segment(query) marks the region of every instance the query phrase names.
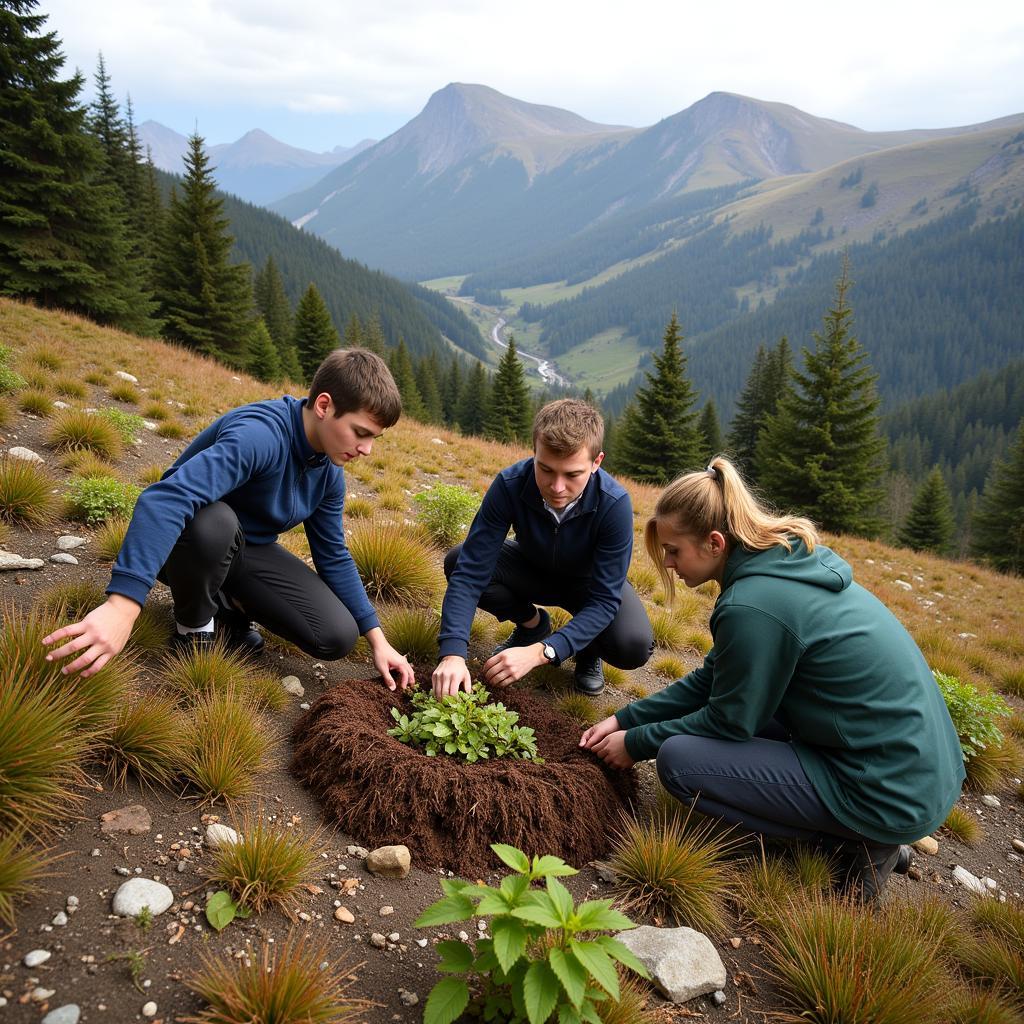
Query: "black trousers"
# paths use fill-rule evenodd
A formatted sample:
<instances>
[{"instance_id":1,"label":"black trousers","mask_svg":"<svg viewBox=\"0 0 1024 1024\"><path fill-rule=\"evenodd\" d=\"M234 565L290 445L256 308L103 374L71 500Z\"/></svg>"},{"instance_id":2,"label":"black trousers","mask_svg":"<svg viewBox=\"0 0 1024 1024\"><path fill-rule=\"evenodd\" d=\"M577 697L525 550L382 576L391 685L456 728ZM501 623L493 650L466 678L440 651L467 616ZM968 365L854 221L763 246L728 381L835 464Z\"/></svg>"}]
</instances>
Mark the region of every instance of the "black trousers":
<instances>
[{"instance_id":1,"label":"black trousers","mask_svg":"<svg viewBox=\"0 0 1024 1024\"><path fill-rule=\"evenodd\" d=\"M279 544L247 545L237 517L228 504L218 501L202 508L186 526L158 576L171 590L177 622L191 628L204 625L226 606L224 598L241 606L245 615L319 660L336 660L349 654L359 637L358 628L349 610L310 567Z\"/></svg>"},{"instance_id":2,"label":"black trousers","mask_svg":"<svg viewBox=\"0 0 1024 1024\"><path fill-rule=\"evenodd\" d=\"M586 578L559 579L528 561L515 541L504 541L491 581L479 598L479 607L502 621L521 623L532 617L537 604L560 607L575 615L590 597L590 580ZM639 668L649 660L654 648L653 631L642 603L630 584L625 580L618 610L614 619L587 647L576 654L577 661L594 656L599 657L614 666L625 669ZM448 552L444 561L445 576L451 577L463 547L459 544Z\"/></svg>"}]
</instances>

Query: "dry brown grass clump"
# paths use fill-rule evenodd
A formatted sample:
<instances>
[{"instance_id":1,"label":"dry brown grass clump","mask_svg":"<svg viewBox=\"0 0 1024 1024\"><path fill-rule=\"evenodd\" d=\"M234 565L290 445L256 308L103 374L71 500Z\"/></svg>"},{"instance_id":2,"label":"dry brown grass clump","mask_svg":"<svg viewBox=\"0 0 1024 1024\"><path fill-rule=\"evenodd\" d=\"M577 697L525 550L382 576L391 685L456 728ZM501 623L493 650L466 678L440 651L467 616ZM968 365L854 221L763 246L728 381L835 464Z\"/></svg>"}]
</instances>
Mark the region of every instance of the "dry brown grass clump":
<instances>
[{"instance_id":1,"label":"dry brown grass clump","mask_svg":"<svg viewBox=\"0 0 1024 1024\"><path fill-rule=\"evenodd\" d=\"M80 451L90 451L100 458L109 461L117 459L123 452L123 442L117 427L106 417L81 410L71 409L65 411L55 419L48 436L48 443L59 452Z\"/></svg>"},{"instance_id":2,"label":"dry brown grass clump","mask_svg":"<svg viewBox=\"0 0 1024 1024\"><path fill-rule=\"evenodd\" d=\"M31 846L25 835L17 831L0 832L0 923L11 929L15 927L15 906L38 892L40 882L53 873L54 858Z\"/></svg>"},{"instance_id":3,"label":"dry brown grass clump","mask_svg":"<svg viewBox=\"0 0 1024 1024\"><path fill-rule=\"evenodd\" d=\"M425 604L430 602L438 590L440 582L438 569L421 536L400 526L380 523L366 523L355 527L347 538L348 546L372 602Z\"/></svg>"},{"instance_id":4,"label":"dry brown grass clump","mask_svg":"<svg viewBox=\"0 0 1024 1024\"><path fill-rule=\"evenodd\" d=\"M168 785L176 774L179 765L181 740L186 724L174 700L166 696L137 693L122 705L110 729L102 738L100 757L106 764L108 777L116 787L123 787L131 774L141 785Z\"/></svg>"},{"instance_id":5,"label":"dry brown grass clump","mask_svg":"<svg viewBox=\"0 0 1024 1024\"><path fill-rule=\"evenodd\" d=\"M983 837L983 829L976 816L966 809L956 804L950 811L942 827L956 838L969 846L976 846Z\"/></svg>"},{"instance_id":6,"label":"dry brown grass clump","mask_svg":"<svg viewBox=\"0 0 1024 1024\"><path fill-rule=\"evenodd\" d=\"M56 518L60 502L52 492L54 481L37 465L26 460L0 456L0 521L11 525L34 529L46 527Z\"/></svg>"}]
</instances>

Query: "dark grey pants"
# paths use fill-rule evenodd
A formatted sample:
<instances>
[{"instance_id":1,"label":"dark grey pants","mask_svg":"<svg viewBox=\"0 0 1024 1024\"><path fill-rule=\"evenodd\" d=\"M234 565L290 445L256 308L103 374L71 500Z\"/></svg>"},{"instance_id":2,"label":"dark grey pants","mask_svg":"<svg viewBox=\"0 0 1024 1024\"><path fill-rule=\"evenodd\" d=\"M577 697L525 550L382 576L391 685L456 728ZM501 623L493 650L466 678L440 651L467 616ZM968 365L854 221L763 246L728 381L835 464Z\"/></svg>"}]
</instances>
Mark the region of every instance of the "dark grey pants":
<instances>
[{"instance_id":1,"label":"dark grey pants","mask_svg":"<svg viewBox=\"0 0 1024 1024\"><path fill-rule=\"evenodd\" d=\"M247 545L236 514L226 503L218 501L201 509L187 525L157 577L171 588L177 622L188 627L202 626L225 607L221 595L240 604L248 617L320 660L336 660L349 654L359 637L358 628L349 610L311 568L279 544Z\"/></svg>"},{"instance_id":2,"label":"dark grey pants","mask_svg":"<svg viewBox=\"0 0 1024 1024\"><path fill-rule=\"evenodd\" d=\"M479 607L502 621L521 623L531 618L537 604L563 608L574 615L589 601L590 578L561 579L528 561L515 541L505 541L491 580L479 599ZM653 632L644 607L630 584L624 581L619 609L611 623L583 650L576 654L578 660L594 655L619 668L628 669L640 667L648 661L654 649ZM463 546L459 545L448 551L444 561L444 573L449 578L456 565Z\"/></svg>"}]
</instances>

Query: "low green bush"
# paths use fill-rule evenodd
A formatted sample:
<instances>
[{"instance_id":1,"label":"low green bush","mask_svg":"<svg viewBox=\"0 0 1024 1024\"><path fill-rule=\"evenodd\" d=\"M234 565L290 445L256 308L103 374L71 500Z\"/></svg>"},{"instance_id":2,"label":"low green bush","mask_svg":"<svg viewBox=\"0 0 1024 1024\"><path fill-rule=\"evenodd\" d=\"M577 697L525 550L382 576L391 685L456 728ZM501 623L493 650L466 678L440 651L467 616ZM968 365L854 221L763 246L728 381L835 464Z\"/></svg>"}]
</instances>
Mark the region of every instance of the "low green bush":
<instances>
[{"instance_id":1,"label":"low green bush","mask_svg":"<svg viewBox=\"0 0 1024 1024\"><path fill-rule=\"evenodd\" d=\"M140 415L115 408L105 408L101 414L114 425L125 444L132 444L144 427L144 420Z\"/></svg>"},{"instance_id":2,"label":"low green bush","mask_svg":"<svg viewBox=\"0 0 1024 1024\"><path fill-rule=\"evenodd\" d=\"M427 756L443 753L461 757L470 763L493 757L507 757L540 762L533 729L518 725L518 714L507 709L502 703L488 704L489 692L478 682L471 693L461 693L436 699L430 691L419 691L413 694L412 703L416 710L411 717L394 708L391 713L398 725L387 732L404 743L422 745Z\"/></svg>"},{"instance_id":3,"label":"low green bush","mask_svg":"<svg viewBox=\"0 0 1024 1024\"><path fill-rule=\"evenodd\" d=\"M964 761L968 762L988 746L1001 744L1003 736L996 723L997 717L1009 717L1012 711L998 693L980 691L970 683L939 671L933 671L933 675L946 703L952 721L959 738Z\"/></svg>"},{"instance_id":4,"label":"low green bush","mask_svg":"<svg viewBox=\"0 0 1024 1024\"><path fill-rule=\"evenodd\" d=\"M0 395L13 393L27 387L27 382L23 377L12 369L4 365L0 365Z\"/></svg>"},{"instance_id":5,"label":"low green bush","mask_svg":"<svg viewBox=\"0 0 1024 1024\"><path fill-rule=\"evenodd\" d=\"M70 516L91 526L103 523L112 518L130 519L137 499L141 491L136 485L108 477L92 477L73 478L66 493L68 512Z\"/></svg>"},{"instance_id":6,"label":"low green bush","mask_svg":"<svg viewBox=\"0 0 1024 1024\"><path fill-rule=\"evenodd\" d=\"M426 527L435 541L441 546L447 548L461 540L477 512L481 502L479 496L458 485L438 484L428 490L417 494L413 499L417 507L417 517Z\"/></svg>"}]
</instances>

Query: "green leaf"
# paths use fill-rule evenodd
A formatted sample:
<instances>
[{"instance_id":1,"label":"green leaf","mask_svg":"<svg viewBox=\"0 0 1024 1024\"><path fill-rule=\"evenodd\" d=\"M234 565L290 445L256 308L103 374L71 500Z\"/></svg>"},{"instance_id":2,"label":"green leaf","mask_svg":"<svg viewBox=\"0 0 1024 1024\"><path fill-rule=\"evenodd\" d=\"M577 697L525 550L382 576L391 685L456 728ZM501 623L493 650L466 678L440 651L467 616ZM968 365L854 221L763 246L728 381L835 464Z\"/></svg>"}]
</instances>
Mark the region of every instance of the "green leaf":
<instances>
[{"instance_id":1,"label":"green leaf","mask_svg":"<svg viewBox=\"0 0 1024 1024\"><path fill-rule=\"evenodd\" d=\"M554 1009L559 993L559 983L547 961L539 961L532 964L526 973L523 983L523 996L530 1024L544 1024Z\"/></svg>"},{"instance_id":2,"label":"green leaf","mask_svg":"<svg viewBox=\"0 0 1024 1024\"><path fill-rule=\"evenodd\" d=\"M634 923L619 911L612 909L611 900L596 900L582 903L576 912L578 930L601 931L605 930L620 931L635 927Z\"/></svg>"},{"instance_id":3,"label":"green leaf","mask_svg":"<svg viewBox=\"0 0 1024 1024\"><path fill-rule=\"evenodd\" d=\"M558 1024L581 1024L582 1020L575 1008L567 1004L563 1004L558 1007Z\"/></svg>"},{"instance_id":4,"label":"green leaf","mask_svg":"<svg viewBox=\"0 0 1024 1024\"><path fill-rule=\"evenodd\" d=\"M582 1005L580 1015L582 1020L588 1022L588 1024L603 1024L602 1019L595 1005L588 1000Z\"/></svg>"},{"instance_id":5,"label":"green leaf","mask_svg":"<svg viewBox=\"0 0 1024 1024\"><path fill-rule=\"evenodd\" d=\"M573 899L566 887L555 878L549 877L546 881L547 891L553 911L557 914L561 926L567 924L573 912Z\"/></svg>"},{"instance_id":6,"label":"green leaf","mask_svg":"<svg viewBox=\"0 0 1024 1024\"><path fill-rule=\"evenodd\" d=\"M440 878L440 885L443 892L448 896L453 896L457 895L467 888L471 888L473 884L461 879L457 879Z\"/></svg>"},{"instance_id":7,"label":"green leaf","mask_svg":"<svg viewBox=\"0 0 1024 1024\"><path fill-rule=\"evenodd\" d=\"M431 905L424 910L414 923L414 927L425 927L456 922L466 920L473 916L475 909L473 902L466 896L461 893L457 893Z\"/></svg>"},{"instance_id":8,"label":"green leaf","mask_svg":"<svg viewBox=\"0 0 1024 1024\"><path fill-rule=\"evenodd\" d=\"M535 878L554 876L568 876L577 874L578 870L570 866L560 858L550 855L543 856L534 858L531 872Z\"/></svg>"},{"instance_id":9,"label":"green leaf","mask_svg":"<svg viewBox=\"0 0 1024 1024\"><path fill-rule=\"evenodd\" d=\"M510 903L508 897L499 890L490 890L480 900L476 908L476 914L480 916L490 916L509 913Z\"/></svg>"},{"instance_id":10,"label":"green leaf","mask_svg":"<svg viewBox=\"0 0 1024 1024\"><path fill-rule=\"evenodd\" d=\"M500 890L509 897L510 906L515 904L529 888L529 878L523 875L508 875L500 882Z\"/></svg>"},{"instance_id":11,"label":"green leaf","mask_svg":"<svg viewBox=\"0 0 1024 1024\"><path fill-rule=\"evenodd\" d=\"M527 936L525 928L519 921L512 917L497 917L492 922L493 949L502 967L506 972L510 970L517 960L525 953Z\"/></svg>"},{"instance_id":12,"label":"green leaf","mask_svg":"<svg viewBox=\"0 0 1024 1024\"><path fill-rule=\"evenodd\" d=\"M459 1018L469 1002L469 988L463 980L454 978L446 978L436 984L428 997L424 1010L424 1024L451 1024Z\"/></svg>"},{"instance_id":13,"label":"green leaf","mask_svg":"<svg viewBox=\"0 0 1024 1024\"><path fill-rule=\"evenodd\" d=\"M588 977L587 971L571 952L567 953L555 946L549 951L548 958L551 966L571 1002L575 1007L579 1007L584 996Z\"/></svg>"},{"instance_id":14,"label":"green leaf","mask_svg":"<svg viewBox=\"0 0 1024 1024\"><path fill-rule=\"evenodd\" d=\"M491 848L501 861L514 871L522 875L528 874L530 870L530 862L526 855L516 848L506 844L495 843L491 844Z\"/></svg>"},{"instance_id":15,"label":"green leaf","mask_svg":"<svg viewBox=\"0 0 1024 1024\"><path fill-rule=\"evenodd\" d=\"M205 909L205 914L210 925L219 931L232 922L237 914L237 906L227 890L216 891L208 900Z\"/></svg>"},{"instance_id":16,"label":"green leaf","mask_svg":"<svg viewBox=\"0 0 1024 1024\"><path fill-rule=\"evenodd\" d=\"M571 950L592 978L615 1000L619 999L619 985L617 973L614 963L605 951L600 946L593 942L571 939L570 944Z\"/></svg>"},{"instance_id":17,"label":"green leaf","mask_svg":"<svg viewBox=\"0 0 1024 1024\"><path fill-rule=\"evenodd\" d=\"M461 941L450 940L438 943L436 949L442 959L437 968L440 972L449 973L463 973L472 969L474 958L474 953L471 947Z\"/></svg>"},{"instance_id":18,"label":"green leaf","mask_svg":"<svg viewBox=\"0 0 1024 1024\"><path fill-rule=\"evenodd\" d=\"M549 907L533 903L511 909L511 915L517 918L541 925L546 928L562 928L562 923Z\"/></svg>"},{"instance_id":19,"label":"green leaf","mask_svg":"<svg viewBox=\"0 0 1024 1024\"><path fill-rule=\"evenodd\" d=\"M645 966L628 947L618 940L610 936L601 936L595 940L608 954L639 975L644 978L649 978L649 974Z\"/></svg>"}]
</instances>

